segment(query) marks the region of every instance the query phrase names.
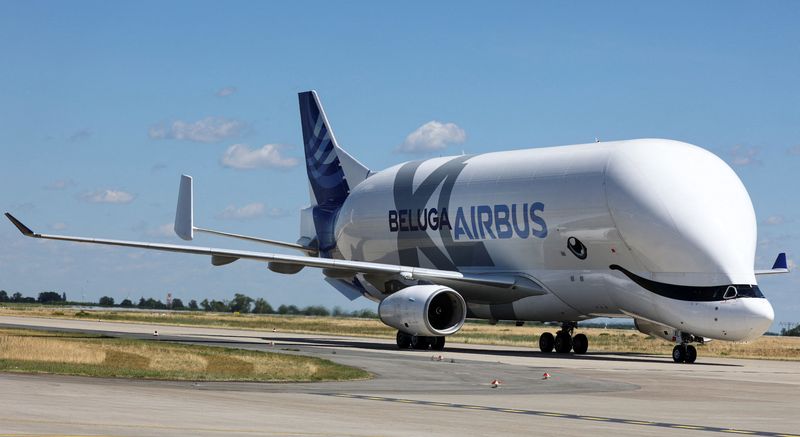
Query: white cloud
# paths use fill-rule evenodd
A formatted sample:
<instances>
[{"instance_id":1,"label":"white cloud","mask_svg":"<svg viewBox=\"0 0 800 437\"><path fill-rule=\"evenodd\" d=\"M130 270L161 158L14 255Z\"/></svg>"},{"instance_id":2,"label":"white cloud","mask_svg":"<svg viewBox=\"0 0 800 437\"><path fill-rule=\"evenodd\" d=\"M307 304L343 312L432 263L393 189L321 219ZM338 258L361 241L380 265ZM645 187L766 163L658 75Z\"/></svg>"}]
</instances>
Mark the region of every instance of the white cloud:
<instances>
[{"instance_id":1,"label":"white cloud","mask_svg":"<svg viewBox=\"0 0 800 437\"><path fill-rule=\"evenodd\" d=\"M173 238L177 238L173 229L174 223L166 223L158 226L152 227L145 221L140 221L130 229L140 234L145 238L155 238L160 239Z\"/></svg>"},{"instance_id":2,"label":"white cloud","mask_svg":"<svg viewBox=\"0 0 800 437\"><path fill-rule=\"evenodd\" d=\"M148 136L152 139L172 139L208 143L213 143L240 136L247 126L245 122L221 117L207 117L194 122L190 122L179 120L174 121L169 124L162 123L152 126L148 132Z\"/></svg>"},{"instance_id":3,"label":"white cloud","mask_svg":"<svg viewBox=\"0 0 800 437\"><path fill-rule=\"evenodd\" d=\"M754 147L746 147L739 145L735 145L730 153L731 159L731 163L734 165L741 166L758 165L763 164L761 160L757 158L757 157L761 149Z\"/></svg>"},{"instance_id":4,"label":"white cloud","mask_svg":"<svg viewBox=\"0 0 800 437\"><path fill-rule=\"evenodd\" d=\"M145 230L145 235L152 237L166 238L167 237L173 237L176 235L174 231L174 223L166 223L154 228L149 228Z\"/></svg>"},{"instance_id":5,"label":"white cloud","mask_svg":"<svg viewBox=\"0 0 800 437\"><path fill-rule=\"evenodd\" d=\"M273 208L269 208L266 212L267 217L276 218L285 217L289 215L288 211L282 208L278 208L274 207Z\"/></svg>"},{"instance_id":6,"label":"white cloud","mask_svg":"<svg viewBox=\"0 0 800 437\"><path fill-rule=\"evenodd\" d=\"M251 203L238 208L233 205L227 206L218 217L225 219L231 219L242 220L258 218L264 215L266 208L264 204L256 202L257 203Z\"/></svg>"},{"instance_id":7,"label":"white cloud","mask_svg":"<svg viewBox=\"0 0 800 437\"><path fill-rule=\"evenodd\" d=\"M119 190L108 189L85 193L80 197L84 200L91 203L127 204L133 201L135 197L133 194Z\"/></svg>"},{"instance_id":8,"label":"white cloud","mask_svg":"<svg viewBox=\"0 0 800 437\"><path fill-rule=\"evenodd\" d=\"M402 144L396 148L396 152L407 153L426 153L445 149L450 144L456 144L463 143L466 139L465 131L457 125L453 123L444 123L434 120L424 124L408 135Z\"/></svg>"},{"instance_id":9,"label":"white cloud","mask_svg":"<svg viewBox=\"0 0 800 437\"><path fill-rule=\"evenodd\" d=\"M285 157L280 153L283 146L275 144L267 144L258 149L250 149L247 145L241 144L234 144L227 149L221 159L222 166L240 169L271 168L285 168L292 167L298 164L298 159L291 157Z\"/></svg>"},{"instance_id":10,"label":"white cloud","mask_svg":"<svg viewBox=\"0 0 800 437\"><path fill-rule=\"evenodd\" d=\"M216 96L221 97L226 97L236 93L238 91L237 87L232 86L229 86L222 88L216 92Z\"/></svg>"},{"instance_id":11,"label":"white cloud","mask_svg":"<svg viewBox=\"0 0 800 437\"><path fill-rule=\"evenodd\" d=\"M785 221L784 217L780 215L773 215L775 216L770 216L766 218L766 219L762 221L762 224L767 225L779 225L784 223Z\"/></svg>"}]
</instances>

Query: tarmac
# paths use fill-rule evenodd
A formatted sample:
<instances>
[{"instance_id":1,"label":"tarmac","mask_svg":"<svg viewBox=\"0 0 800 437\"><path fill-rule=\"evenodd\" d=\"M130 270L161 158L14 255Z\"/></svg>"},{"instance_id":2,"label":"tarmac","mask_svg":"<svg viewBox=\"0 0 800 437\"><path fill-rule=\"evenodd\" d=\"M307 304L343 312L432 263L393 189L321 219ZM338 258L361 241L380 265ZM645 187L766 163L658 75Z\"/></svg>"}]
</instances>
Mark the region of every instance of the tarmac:
<instances>
[{"instance_id":1,"label":"tarmac","mask_svg":"<svg viewBox=\"0 0 800 437\"><path fill-rule=\"evenodd\" d=\"M675 364L669 356L591 353L581 356L540 353L532 348L449 344L443 352L398 350L392 340L228 329L1 316L0 326L87 332L160 341L171 341L315 356L366 369L375 377L364 381L313 383L249 383L156 381L0 373L0 436L44 435L165 436L275 435L312 436L505 435L531 433L539 435L690 436L738 434L766 436L800 436L800 363L788 361L723 359L700 356L696 364Z\"/></svg>"}]
</instances>

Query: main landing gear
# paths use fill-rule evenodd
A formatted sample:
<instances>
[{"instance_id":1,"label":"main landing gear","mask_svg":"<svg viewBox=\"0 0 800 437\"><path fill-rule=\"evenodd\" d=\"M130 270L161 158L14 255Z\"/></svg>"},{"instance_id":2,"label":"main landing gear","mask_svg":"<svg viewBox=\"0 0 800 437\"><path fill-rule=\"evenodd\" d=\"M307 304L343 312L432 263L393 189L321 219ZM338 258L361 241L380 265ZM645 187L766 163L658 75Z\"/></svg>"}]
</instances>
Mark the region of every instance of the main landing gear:
<instances>
[{"instance_id":1,"label":"main landing gear","mask_svg":"<svg viewBox=\"0 0 800 437\"><path fill-rule=\"evenodd\" d=\"M445 337L436 337L420 336L408 334L398 330L396 341L398 348L403 349L411 348L417 350L427 350L429 349L439 351L443 350L445 345Z\"/></svg>"},{"instance_id":2,"label":"main landing gear","mask_svg":"<svg viewBox=\"0 0 800 437\"><path fill-rule=\"evenodd\" d=\"M588 338L583 334L571 335L577 326L577 322L563 322L561 330L556 333L555 338L552 333L546 332L539 337L539 347L542 352L548 353L554 350L558 353L568 353L572 350L577 354L585 354L588 349Z\"/></svg>"},{"instance_id":3,"label":"main landing gear","mask_svg":"<svg viewBox=\"0 0 800 437\"><path fill-rule=\"evenodd\" d=\"M674 362L679 363L686 363L691 364L695 362L697 357L697 349L689 343L697 340L694 336L687 334L680 333L678 336L680 342L673 348L672 355Z\"/></svg>"}]
</instances>

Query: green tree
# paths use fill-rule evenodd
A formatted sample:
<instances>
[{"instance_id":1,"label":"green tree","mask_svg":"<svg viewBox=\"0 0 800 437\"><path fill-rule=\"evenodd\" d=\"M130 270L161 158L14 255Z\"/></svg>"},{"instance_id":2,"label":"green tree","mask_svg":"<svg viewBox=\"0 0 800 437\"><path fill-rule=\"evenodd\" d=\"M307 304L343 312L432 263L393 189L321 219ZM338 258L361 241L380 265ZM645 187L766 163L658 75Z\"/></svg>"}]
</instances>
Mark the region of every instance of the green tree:
<instances>
[{"instance_id":1,"label":"green tree","mask_svg":"<svg viewBox=\"0 0 800 437\"><path fill-rule=\"evenodd\" d=\"M303 315L316 316L329 316L330 314L329 310L323 306L306 306L302 311Z\"/></svg>"},{"instance_id":2,"label":"green tree","mask_svg":"<svg viewBox=\"0 0 800 437\"><path fill-rule=\"evenodd\" d=\"M271 314L274 312L272 307L266 300L262 298L255 299L254 306L252 312L258 314Z\"/></svg>"},{"instance_id":3,"label":"green tree","mask_svg":"<svg viewBox=\"0 0 800 437\"><path fill-rule=\"evenodd\" d=\"M217 312L225 312L229 311L229 305L224 301L222 301L212 300L211 305L212 303L212 311Z\"/></svg>"},{"instance_id":4,"label":"green tree","mask_svg":"<svg viewBox=\"0 0 800 437\"><path fill-rule=\"evenodd\" d=\"M0 302L7 302L10 300L8 294L5 290L0 290Z\"/></svg>"},{"instance_id":5,"label":"green tree","mask_svg":"<svg viewBox=\"0 0 800 437\"><path fill-rule=\"evenodd\" d=\"M133 302L129 299L125 298L120 304L121 307L127 307L125 308L133 307Z\"/></svg>"},{"instance_id":6,"label":"green tree","mask_svg":"<svg viewBox=\"0 0 800 437\"><path fill-rule=\"evenodd\" d=\"M15 292L12 296L10 301L13 302L21 302L23 301L23 297L21 293L19 292Z\"/></svg>"},{"instance_id":7,"label":"green tree","mask_svg":"<svg viewBox=\"0 0 800 437\"><path fill-rule=\"evenodd\" d=\"M240 293L236 293L233 300L229 304L229 308L231 312L235 312L246 313L250 311L250 307L254 300L250 297Z\"/></svg>"},{"instance_id":8,"label":"green tree","mask_svg":"<svg viewBox=\"0 0 800 437\"><path fill-rule=\"evenodd\" d=\"M369 309L363 309L359 310L356 310L352 311L350 315L353 317L362 318L378 318L378 315L373 311Z\"/></svg>"},{"instance_id":9,"label":"green tree","mask_svg":"<svg viewBox=\"0 0 800 437\"><path fill-rule=\"evenodd\" d=\"M185 307L181 299L177 298L172 299L172 304L171 308L175 310L181 310L185 309Z\"/></svg>"},{"instance_id":10,"label":"green tree","mask_svg":"<svg viewBox=\"0 0 800 437\"><path fill-rule=\"evenodd\" d=\"M99 304L100 306L109 307L114 306L115 301L114 301L113 297L105 296L104 296L99 299Z\"/></svg>"},{"instance_id":11,"label":"green tree","mask_svg":"<svg viewBox=\"0 0 800 437\"><path fill-rule=\"evenodd\" d=\"M198 304L196 300L192 299L193 300L190 300L188 308L193 311L195 311L199 309Z\"/></svg>"},{"instance_id":12,"label":"green tree","mask_svg":"<svg viewBox=\"0 0 800 437\"><path fill-rule=\"evenodd\" d=\"M42 292L38 294L37 302L44 304L55 302L61 302L61 294L55 292L49 291L47 292Z\"/></svg>"},{"instance_id":13,"label":"green tree","mask_svg":"<svg viewBox=\"0 0 800 437\"><path fill-rule=\"evenodd\" d=\"M800 336L800 325L798 325L793 328L789 329L785 328L781 330L781 335L786 336L793 336L797 337Z\"/></svg>"},{"instance_id":14,"label":"green tree","mask_svg":"<svg viewBox=\"0 0 800 437\"><path fill-rule=\"evenodd\" d=\"M201 303L201 305L205 311L220 312L228 312L229 308L225 301L220 301L214 300L208 301L208 299L204 299Z\"/></svg>"}]
</instances>

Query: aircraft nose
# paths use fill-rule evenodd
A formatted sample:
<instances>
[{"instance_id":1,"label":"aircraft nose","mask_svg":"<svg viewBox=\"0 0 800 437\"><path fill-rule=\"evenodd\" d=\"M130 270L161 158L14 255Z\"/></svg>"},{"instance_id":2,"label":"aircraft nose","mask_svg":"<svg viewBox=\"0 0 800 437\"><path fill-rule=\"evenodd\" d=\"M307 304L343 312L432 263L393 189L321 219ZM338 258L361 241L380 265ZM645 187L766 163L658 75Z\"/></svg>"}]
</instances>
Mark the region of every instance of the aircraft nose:
<instances>
[{"instance_id":1,"label":"aircraft nose","mask_svg":"<svg viewBox=\"0 0 800 437\"><path fill-rule=\"evenodd\" d=\"M755 299L742 299L745 301L748 323L753 328L752 331L756 336L760 336L770 328L774 320L774 309L768 300L764 298L757 298Z\"/></svg>"}]
</instances>

